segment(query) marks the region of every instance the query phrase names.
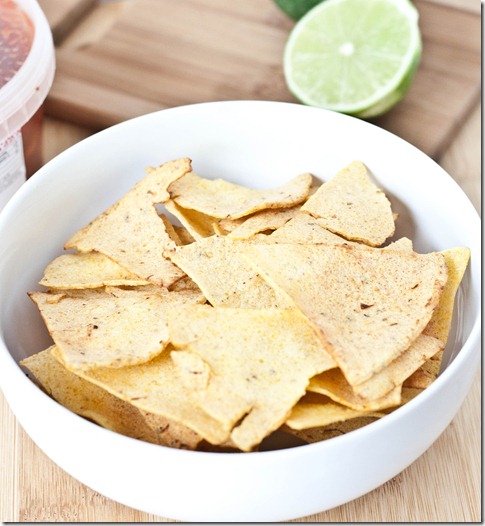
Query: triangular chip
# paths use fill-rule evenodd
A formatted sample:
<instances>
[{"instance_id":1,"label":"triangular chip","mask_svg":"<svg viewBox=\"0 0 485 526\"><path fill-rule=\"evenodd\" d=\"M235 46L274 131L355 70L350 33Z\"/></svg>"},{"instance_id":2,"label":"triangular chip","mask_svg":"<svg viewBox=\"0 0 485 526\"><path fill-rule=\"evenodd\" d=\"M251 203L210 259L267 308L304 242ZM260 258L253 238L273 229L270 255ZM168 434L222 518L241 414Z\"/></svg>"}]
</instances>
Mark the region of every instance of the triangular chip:
<instances>
[{"instance_id":1,"label":"triangular chip","mask_svg":"<svg viewBox=\"0 0 485 526\"><path fill-rule=\"evenodd\" d=\"M338 244L352 244L354 243L331 232L319 223L319 219L305 213L299 213L293 218L270 235L269 238L272 243L290 243L313 244L317 243Z\"/></svg>"},{"instance_id":2,"label":"triangular chip","mask_svg":"<svg viewBox=\"0 0 485 526\"><path fill-rule=\"evenodd\" d=\"M191 243L195 241L194 237L192 236L186 227L182 225L178 225L174 224L173 227L181 242L181 245L186 245Z\"/></svg>"},{"instance_id":3,"label":"triangular chip","mask_svg":"<svg viewBox=\"0 0 485 526\"><path fill-rule=\"evenodd\" d=\"M437 378L440 370L443 353L443 351L439 351L438 353L429 359L417 370L406 379L403 385L403 387L424 389L430 386Z\"/></svg>"},{"instance_id":4,"label":"triangular chip","mask_svg":"<svg viewBox=\"0 0 485 526\"><path fill-rule=\"evenodd\" d=\"M311 174L301 174L280 187L267 190L258 190L245 187L220 179L210 180L199 176L194 173L189 173L170 185L168 190L172 199L180 206L186 209L196 210L206 215L221 219L226 218L235 219L249 215L260 210L272 208L287 208L301 203L308 197L312 180Z\"/></svg>"},{"instance_id":5,"label":"triangular chip","mask_svg":"<svg viewBox=\"0 0 485 526\"><path fill-rule=\"evenodd\" d=\"M60 256L51 262L46 268L42 279L39 284L52 289L73 289L96 288L104 286L139 286L148 284L149 282L140 278L104 255L96 252L89 252L87 253L65 254Z\"/></svg>"},{"instance_id":6,"label":"triangular chip","mask_svg":"<svg viewBox=\"0 0 485 526\"><path fill-rule=\"evenodd\" d=\"M191 292L171 292L143 287L139 290L112 289L106 290L88 289L84 291L54 294L41 292L34 292L29 295L37 305L46 323L48 330L57 346L64 365L71 370L75 370L102 366L109 367L121 367L145 362L162 352L168 341L168 334L164 313L167 302L198 301L199 294Z\"/></svg>"},{"instance_id":7,"label":"triangular chip","mask_svg":"<svg viewBox=\"0 0 485 526\"><path fill-rule=\"evenodd\" d=\"M20 365L28 369L49 395L69 410L93 421L109 430L134 438L153 443L177 448L194 449L202 438L186 427L153 414L141 411L132 405L109 393L105 390L67 370L53 355L54 346L48 349L21 361Z\"/></svg>"},{"instance_id":8,"label":"triangular chip","mask_svg":"<svg viewBox=\"0 0 485 526\"><path fill-rule=\"evenodd\" d=\"M446 268L443 257L440 253L419 254L396 250L386 250L344 245L305 245L305 250L294 244L248 244L244 247L246 260L274 287L284 292L318 329L325 344L349 382L354 385L364 382L381 370L408 348L422 331L431 317L446 279Z\"/></svg>"},{"instance_id":9,"label":"triangular chip","mask_svg":"<svg viewBox=\"0 0 485 526\"><path fill-rule=\"evenodd\" d=\"M335 366L334 362L326 352L314 331L298 310L272 309L235 309L185 305L168 313L170 340L175 347L198 355L189 360L184 356L180 373L185 376L185 385L192 385L200 407L230 430L232 442L244 451L249 450L284 422L292 407L304 393L310 377L315 373Z\"/></svg>"},{"instance_id":10,"label":"triangular chip","mask_svg":"<svg viewBox=\"0 0 485 526\"><path fill-rule=\"evenodd\" d=\"M310 392L318 393L326 396L338 403L357 411L375 411L398 405L401 400L401 386L396 387L382 397L370 401L362 398L356 394L339 369L336 368L320 374L312 378L307 389Z\"/></svg>"},{"instance_id":11,"label":"triangular chip","mask_svg":"<svg viewBox=\"0 0 485 526\"><path fill-rule=\"evenodd\" d=\"M190 428L203 438L213 444L220 444L226 441L230 433L222 427L220 423L197 407L192 392L183 386L177 370L170 356L170 346L166 351L150 361L139 365L115 369L109 368L99 368L76 372L85 379L99 386L143 411L161 416Z\"/></svg>"},{"instance_id":12,"label":"triangular chip","mask_svg":"<svg viewBox=\"0 0 485 526\"><path fill-rule=\"evenodd\" d=\"M321 219L320 224L329 230L350 240L359 241L372 246L381 246L385 240L393 235L395 230L394 219L390 203L383 191L376 186L371 180L364 164L358 161L354 161L322 186L305 204L301 210Z\"/></svg>"},{"instance_id":13,"label":"triangular chip","mask_svg":"<svg viewBox=\"0 0 485 526\"><path fill-rule=\"evenodd\" d=\"M384 416L384 413L373 411L360 411L349 408L336 403L326 396L318 395L314 393L309 393L302 398L293 408L291 412L284 424L292 429L299 430L320 427L364 416L378 418Z\"/></svg>"},{"instance_id":14,"label":"triangular chip","mask_svg":"<svg viewBox=\"0 0 485 526\"><path fill-rule=\"evenodd\" d=\"M155 204L165 202L168 198L167 187L171 182L187 173L191 168L190 159L182 159L169 162L152 171L114 205L70 238L66 244L65 248L75 248L81 252L97 251L109 257L141 278L168 287L182 277L183 273L172 263L163 257L164 250L176 246L166 229L163 219L158 215Z\"/></svg>"},{"instance_id":15,"label":"triangular chip","mask_svg":"<svg viewBox=\"0 0 485 526\"><path fill-rule=\"evenodd\" d=\"M232 240L225 237L213 236L182 247L178 247L167 255L175 264L187 273L200 288L207 299L215 307L223 306L228 307L251 308L284 307L292 305L285 295L276 291L263 280L258 274L241 256L241 252L248 243L256 243L265 241L255 236L249 240Z\"/></svg>"},{"instance_id":16,"label":"triangular chip","mask_svg":"<svg viewBox=\"0 0 485 526\"><path fill-rule=\"evenodd\" d=\"M355 409L383 409L400 403L400 398L396 394L396 389L400 391L400 387L406 379L430 358L436 354L442 347L441 342L433 337L423 335L419 335L410 347L384 368L366 381L358 385L350 386L339 369L325 372L312 379L308 390L324 394Z\"/></svg>"},{"instance_id":17,"label":"triangular chip","mask_svg":"<svg viewBox=\"0 0 485 526\"><path fill-rule=\"evenodd\" d=\"M194 210L185 209L172 200L168 200L164 204L168 212L169 212L178 219L194 239L200 239L211 236L217 233L216 229L217 219L206 215Z\"/></svg>"},{"instance_id":18,"label":"triangular chip","mask_svg":"<svg viewBox=\"0 0 485 526\"><path fill-rule=\"evenodd\" d=\"M251 237L258 233L270 230L275 230L283 225L298 214L299 214L300 209L299 205L284 209L274 209L264 210L250 216L238 226L228 233L228 237L235 239L246 239Z\"/></svg>"}]
</instances>

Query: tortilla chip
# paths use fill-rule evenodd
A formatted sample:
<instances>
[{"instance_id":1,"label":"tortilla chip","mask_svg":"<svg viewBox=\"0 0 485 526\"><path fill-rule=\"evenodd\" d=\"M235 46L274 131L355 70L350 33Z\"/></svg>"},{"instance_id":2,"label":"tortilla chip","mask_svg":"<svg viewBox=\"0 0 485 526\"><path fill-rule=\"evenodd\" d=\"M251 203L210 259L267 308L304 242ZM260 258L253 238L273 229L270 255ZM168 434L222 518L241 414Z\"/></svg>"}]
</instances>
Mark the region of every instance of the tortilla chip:
<instances>
[{"instance_id":1,"label":"tortilla chip","mask_svg":"<svg viewBox=\"0 0 485 526\"><path fill-rule=\"evenodd\" d=\"M165 226L165 229L168 234L173 241L174 241L176 245L181 245L185 244L183 243L174 227L174 226L166 215L160 212L159 216L162 220Z\"/></svg>"},{"instance_id":2,"label":"tortilla chip","mask_svg":"<svg viewBox=\"0 0 485 526\"><path fill-rule=\"evenodd\" d=\"M268 190L257 190L237 185L221 179L212 180L203 178L191 172L173 183L168 188L171 198L181 207L198 211L206 215L221 219L226 218L235 219L249 215L260 210L272 208L287 208L303 202L308 196L312 180L311 174L302 174L294 178L287 183L277 188Z\"/></svg>"},{"instance_id":3,"label":"tortilla chip","mask_svg":"<svg viewBox=\"0 0 485 526\"><path fill-rule=\"evenodd\" d=\"M265 242L256 236L249 240L239 241L217 236L213 236L176 249L166 254L175 264L186 272L200 288L207 299L213 306L218 307L261 308L293 306L286 296L276 291L263 280L248 264L241 256L241 252L248 243Z\"/></svg>"},{"instance_id":4,"label":"tortilla chip","mask_svg":"<svg viewBox=\"0 0 485 526\"><path fill-rule=\"evenodd\" d=\"M458 247L442 251L446 263L448 274L448 278L446 282L438 304L428 324L424 330L425 334L432 336L440 340L446 345L451 325L455 297L460 284L469 262L470 252L469 248Z\"/></svg>"},{"instance_id":5,"label":"tortilla chip","mask_svg":"<svg viewBox=\"0 0 485 526\"><path fill-rule=\"evenodd\" d=\"M305 204L301 210L321 219L320 224L329 230L350 240L359 241L372 246L380 246L390 237L394 234L395 228L394 219L390 203L383 191L378 188L371 180L364 164L358 161L354 161L321 187Z\"/></svg>"},{"instance_id":6,"label":"tortilla chip","mask_svg":"<svg viewBox=\"0 0 485 526\"><path fill-rule=\"evenodd\" d=\"M141 410L163 417L189 428L206 440L213 444L221 444L228 439L229 431L224 429L219 422L197 407L193 393L184 386L170 356L171 346L166 351L150 361L142 364L115 369L109 368L99 368L75 372L86 380L97 385Z\"/></svg>"},{"instance_id":7,"label":"tortilla chip","mask_svg":"<svg viewBox=\"0 0 485 526\"><path fill-rule=\"evenodd\" d=\"M264 210L248 217L247 219L229 233L228 237L235 239L246 239L251 237L258 233L270 230L275 230L283 225L298 214L299 214L300 206L295 206L284 209L274 209Z\"/></svg>"},{"instance_id":8,"label":"tortilla chip","mask_svg":"<svg viewBox=\"0 0 485 526\"><path fill-rule=\"evenodd\" d=\"M430 386L436 379L438 377L441 366L443 351L439 351L438 353L429 359L418 369L405 380L403 384L404 387L424 389Z\"/></svg>"},{"instance_id":9,"label":"tortilla chip","mask_svg":"<svg viewBox=\"0 0 485 526\"><path fill-rule=\"evenodd\" d=\"M326 396L340 404L356 411L375 411L398 405L400 404L401 398L401 386L396 386L383 396L383 397L371 400L364 399L356 394L339 369L335 368L324 372L312 378L307 389L310 392L318 393Z\"/></svg>"},{"instance_id":10,"label":"tortilla chip","mask_svg":"<svg viewBox=\"0 0 485 526\"><path fill-rule=\"evenodd\" d=\"M178 448L193 449L197 446L201 439L195 432L178 424L153 414L141 411L132 405L109 393L100 387L81 378L68 370L52 355L53 347L19 362L22 366L28 369L49 395L66 408L75 413L91 420L105 428L120 434L152 443Z\"/></svg>"},{"instance_id":11,"label":"tortilla chip","mask_svg":"<svg viewBox=\"0 0 485 526\"><path fill-rule=\"evenodd\" d=\"M169 286L182 277L183 273L168 260L163 257L164 249L175 248L176 244L167 231L163 220L158 214L154 204L166 201L168 196L166 189L171 182L187 173L191 168L189 159L182 159L167 163L152 171L114 205L70 238L64 248L74 248L81 252L97 251L109 257L129 271L143 279L164 286Z\"/></svg>"},{"instance_id":12,"label":"tortilla chip","mask_svg":"<svg viewBox=\"0 0 485 526\"><path fill-rule=\"evenodd\" d=\"M293 244L253 244L244 246L244 257L269 284L287 294L293 302L309 319L319 331L327 349L342 370L348 382L353 386L362 383L381 370L409 347L428 323L446 280L446 268L443 257L440 253L420 254L397 250L381 250L362 246L334 245L306 245L304 250Z\"/></svg>"},{"instance_id":13,"label":"tortilla chip","mask_svg":"<svg viewBox=\"0 0 485 526\"><path fill-rule=\"evenodd\" d=\"M290 243L313 244L321 243L332 244L355 244L331 232L319 223L319 219L305 213L299 213L293 218L270 235L270 241L273 243Z\"/></svg>"},{"instance_id":14,"label":"tortilla chip","mask_svg":"<svg viewBox=\"0 0 485 526\"><path fill-rule=\"evenodd\" d=\"M379 372L366 381L358 385L350 386L341 372L337 369L325 372L312 379L308 390L324 394L339 402L354 408L363 410L368 409L380 410L400 403L400 388L404 381L430 358L438 352L442 346L440 340L420 334L409 348Z\"/></svg>"},{"instance_id":15,"label":"tortilla chip","mask_svg":"<svg viewBox=\"0 0 485 526\"><path fill-rule=\"evenodd\" d=\"M137 276L104 255L96 252L90 252L86 253L66 254L60 256L50 263L46 268L42 279L39 284L51 289L74 289L97 288L104 286L139 286L148 284L149 282L141 279Z\"/></svg>"},{"instance_id":16,"label":"tortilla chip","mask_svg":"<svg viewBox=\"0 0 485 526\"><path fill-rule=\"evenodd\" d=\"M200 239L212 236L218 233L214 228L217 223L216 219L196 211L184 208L180 206L172 200L168 200L165 204L166 209L178 219L194 239Z\"/></svg>"},{"instance_id":17,"label":"tortilla chip","mask_svg":"<svg viewBox=\"0 0 485 526\"><path fill-rule=\"evenodd\" d=\"M133 290L113 289L106 290L88 289L83 291L55 294L40 292L30 293L30 297L37 305L52 337L58 348L63 363L70 371L102 366L107 367L121 367L145 362L162 352L168 342L168 334L164 313L167 302L197 301L197 296L192 293L169 292L162 289L158 292L149 289Z\"/></svg>"},{"instance_id":18,"label":"tortilla chip","mask_svg":"<svg viewBox=\"0 0 485 526\"><path fill-rule=\"evenodd\" d=\"M306 319L296 310L274 309L234 309L184 305L167 313L171 343L177 348L199 355L190 360L193 367L185 366L179 369L180 374L186 376L185 385L192 385L200 407L232 432L230 436L235 445L244 451L248 451L283 423L293 406L303 394L311 376L335 365ZM189 361L185 355L182 361L186 366ZM202 383L198 378L201 372L205 379ZM171 356L179 363L174 351ZM200 362L206 362L202 368Z\"/></svg>"},{"instance_id":19,"label":"tortilla chip","mask_svg":"<svg viewBox=\"0 0 485 526\"><path fill-rule=\"evenodd\" d=\"M309 393L302 398L293 408L285 423L289 428L299 430L320 427L364 416L379 418L385 415L383 413L372 411L358 411L341 405L334 402L329 398L325 396Z\"/></svg>"}]
</instances>

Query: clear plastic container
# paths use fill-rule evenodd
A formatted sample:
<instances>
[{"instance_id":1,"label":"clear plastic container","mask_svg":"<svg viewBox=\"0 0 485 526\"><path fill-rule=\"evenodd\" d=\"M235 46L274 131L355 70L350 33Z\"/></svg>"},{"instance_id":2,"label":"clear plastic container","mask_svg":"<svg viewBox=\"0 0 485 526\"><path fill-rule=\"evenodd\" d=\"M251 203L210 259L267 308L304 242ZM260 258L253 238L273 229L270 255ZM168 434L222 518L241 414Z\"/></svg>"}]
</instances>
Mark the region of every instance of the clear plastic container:
<instances>
[{"instance_id":1,"label":"clear plastic container","mask_svg":"<svg viewBox=\"0 0 485 526\"><path fill-rule=\"evenodd\" d=\"M43 105L53 81L55 69L55 54L51 30L45 16L36 0L0 0L0 211L29 176L42 166L42 127Z\"/></svg>"}]
</instances>

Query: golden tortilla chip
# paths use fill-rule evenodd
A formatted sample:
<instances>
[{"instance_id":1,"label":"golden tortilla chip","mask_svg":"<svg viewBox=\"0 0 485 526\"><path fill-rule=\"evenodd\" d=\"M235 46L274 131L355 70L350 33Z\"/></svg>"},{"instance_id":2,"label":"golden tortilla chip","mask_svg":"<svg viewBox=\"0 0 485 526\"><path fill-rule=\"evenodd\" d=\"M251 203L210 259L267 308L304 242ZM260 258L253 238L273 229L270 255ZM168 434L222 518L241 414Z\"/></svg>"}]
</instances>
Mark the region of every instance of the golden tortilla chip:
<instances>
[{"instance_id":1,"label":"golden tortilla chip","mask_svg":"<svg viewBox=\"0 0 485 526\"><path fill-rule=\"evenodd\" d=\"M320 224L329 230L350 240L359 241L372 246L380 246L390 237L394 234L395 228L394 219L390 203L383 191L378 188L371 180L364 164L358 161L354 161L321 187L305 204L301 209L315 217L321 218Z\"/></svg>"},{"instance_id":2,"label":"golden tortilla chip","mask_svg":"<svg viewBox=\"0 0 485 526\"><path fill-rule=\"evenodd\" d=\"M269 240L273 243L289 243L312 244L322 243L331 244L354 244L354 243L331 232L319 223L319 219L305 213L299 213L293 218L270 235Z\"/></svg>"},{"instance_id":3,"label":"golden tortilla chip","mask_svg":"<svg viewBox=\"0 0 485 526\"><path fill-rule=\"evenodd\" d=\"M182 277L183 273L167 259L163 257L164 250L175 247L175 243L167 231L163 220L158 214L154 204L166 202L168 196L166 188L171 182L187 173L191 168L190 159L181 159L167 163L152 171L114 205L70 238L64 248L74 248L81 252L97 251L107 256L128 270L143 279L164 286L169 286Z\"/></svg>"},{"instance_id":4,"label":"golden tortilla chip","mask_svg":"<svg viewBox=\"0 0 485 526\"><path fill-rule=\"evenodd\" d=\"M167 210L179 220L189 233L196 240L212 236L218 233L215 228L217 221L215 218L208 216L197 211L189 209L185 209L172 200L169 200L164 203Z\"/></svg>"},{"instance_id":5,"label":"golden tortilla chip","mask_svg":"<svg viewBox=\"0 0 485 526\"><path fill-rule=\"evenodd\" d=\"M52 289L74 289L97 288L104 286L138 286L150 284L149 282L141 279L137 276L104 255L96 252L90 252L86 253L66 254L60 256L51 262L46 268L42 279L39 284Z\"/></svg>"},{"instance_id":6,"label":"golden tortilla chip","mask_svg":"<svg viewBox=\"0 0 485 526\"><path fill-rule=\"evenodd\" d=\"M309 319L320 332L323 342L343 372L348 382L354 386L367 380L395 359L411 345L427 324L437 303L446 279L446 268L443 257L440 253L420 254L397 250L383 250L366 247L342 245L305 245L305 250L294 244L253 244L245 244L244 251L246 260L274 287L286 293L293 302Z\"/></svg>"},{"instance_id":7,"label":"golden tortilla chip","mask_svg":"<svg viewBox=\"0 0 485 526\"><path fill-rule=\"evenodd\" d=\"M400 404L400 388L404 381L430 358L438 352L442 346L441 342L434 338L420 334L410 347L383 369L364 382L358 385L350 386L341 372L337 369L325 372L313 378L307 390L324 394L343 404L356 409L382 409Z\"/></svg>"},{"instance_id":8,"label":"golden tortilla chip","mask_svg":"<svg viewBox=\"0 0 485 526\"><path fill-rule=\"evenodd\" d=\"M228 237L235 239L247 239L261 232L269 230L275 230L283 225L298 214L300 210L300 206L296 206L284 209L270 209L262 211L250 216L238 226L228 233Z\"/></svg>"},{"instance_id":9,"label":"golden tortilla chip","mask_svg":"<svg viewBox=\"0 0 485 526\"><path fill-rule=\"evenodd\" d=\"M241 252L248 243L265 242L256 236L248 240L232 240L225 237L213 236L182 247L178 247L167 255L175 264L187 273L200 288L209 302L215 307L263 308L276 307L287 307L292 305L285 295L276 291L261 278L258 274L241 256Z\"/></svg>"},{"instance_id":10,"label":"golden tortilla chip","mask_svg":"<svg viewBox=\"0 0 485 526\"><path fill-rule=\"evenodd\" d=\"M443 351L439 351L438 353L429 359L418 369L405 380L403 384L404 387L424 389L428 387L435 381L438 376L441 366Z\"/></svg>"},{"instance_id":11,"label":"golden tortilla chip","mask_svg":"<svg viewBox=\"0 0 485 526\"><path fill-rule=\"evenodd\" d=\"M311 174L302 174L294 178L286 184L274 189L266 190L257 190L237 185L221 179L212 180L203 178L191 172L173 183L168 188L171 197L180 207L198 211L206 215L221 219L226 218L235 219L249 215L260 210L272 208L287 208L303 202L308 196L312 180Z\"/></svg>"},{"instance_id":12,"label":"golden tortilla chip","mask_svg":"<svg viewBox=\"0 0 485 526\"><path fill-rule=\"evenodd\" d=\"M364 416L379 418L385 415L384 413L373 411L358 411L341 405L336 403L326 396L318 395L314 393L308 393L294 406L285 423L289 428L299 430L320 427Z\"/></svg>"},{"instance_id":13,"label":"golden tortilla chip","mask_svg":"<svg viewBox=\"0 0 485 526\"><path fill-rule=\"evenodd\" d=\"M41 292L30 293L30 297L37 305L52 337L58 348L63 363L69 370L75 370L102 366L107 367L121 367L145 362L162 352L168 342L168 334L164 313L167 302L197 301L198 296L193 293L185 293L162 291L156 292L152 289L126 290L112 288L107 290L88 289L84 291L54 294Z\"/></svg>"},{"instance_id":14,"label":"golden tortilla chip","mask_svg":"<svg viewBox=\"0 0 485 526\"><path fill-rule=\"evenodd\" d=\"M98 368L75 372L88 381L97 385L141 410L152 414L161 416L191 429L201 437L213 444L221 444L229 438L229 431L223 428L219 422L197 407L193 393L184 386L170 356L171 346L166 351L150 361L142 364L115 369L109 368Z\"/></svg>"},{"instance_id":15,"label":"golden tortilla chip","mask_svg":"<svg viewBox=\"0 0 485 526\"><path fill-rule=\"evenodd\" d=\"M440 340L446 345L451 325L455 297L460 284L469 262L470 252L469 248L458 247L442 251L446 263L448 274L448 278L446 282L438 304L434 311L430 321L424 330L425 334L432 336Z\"/></svg>"},{"instance_id":16,"label":"golden tortilla chip","mask_svg":"<svg viewBox=\"0 0 485 526\"><path fill-rule=\"evenodd\" d=\"M83 379L65 368L53 355L54 346L19 362L22 366L28 369L49 395L66 408L75 413L91 420L105 428L124 435L152 443L178 448L193 449L197 446L201 439L195 432L170 420L139 410L132 405L109 393L100 387Z\"/></svg>"},{"instance_id":17,"label":"golden tortilla chip","mask_svg":"<svg viewBox=\"0 0 485 526\"><path fill-rule=\"evenodd\" d=\"M392 389L382 397L371 400L364 399L356 394L339 369L335 368L324 372L312 378L307 389L310 392L318 393L326 396L340 404L356 411L375 411L398 405L401 403L401 386L397 386Z\"/></svg>"},{"instance_id":18,"label":"golden tortilla chip","mask_svg":"<svg viewBox=\"0 0 485 526\"><path fill-rule=\"evenodd\" d=\"M190 352L198 355L189 360L186 353L181 360L180 374L185 377L185 385L192 385L200 407L232 432L230 436L235 445L244 451L248 451L283 423L293 406L303 394L311 376L335 365L311 327L299 311L282 309L235 309L184 305L167 313L171 343L185 353ZM180 363L173 351L172 356L176 363Z\"/></svg>"}]
</instances>

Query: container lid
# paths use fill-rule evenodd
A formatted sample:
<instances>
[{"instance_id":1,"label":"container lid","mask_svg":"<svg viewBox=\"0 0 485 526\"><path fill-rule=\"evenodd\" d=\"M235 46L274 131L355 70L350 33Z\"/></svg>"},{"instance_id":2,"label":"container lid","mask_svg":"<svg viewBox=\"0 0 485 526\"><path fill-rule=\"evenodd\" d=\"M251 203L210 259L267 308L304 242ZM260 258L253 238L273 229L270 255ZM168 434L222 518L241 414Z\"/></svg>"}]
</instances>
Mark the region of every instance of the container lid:
<instances>
[{"instance_id":1,"label":"container lid","mask_svg":"<svg viewBox=\"0 0 485 526\"><path fill-rule=\"evenodd\" d=\"M0 90L0 143L16 132L29 121L44 101L52 84L55 70L55 54L52 33L46 18L38 4L37 0L15 0L16 4L23 10L30 19L34 27L34 36L30 51L25 61L13 77Z\"/></svg>"}]
</instances>

